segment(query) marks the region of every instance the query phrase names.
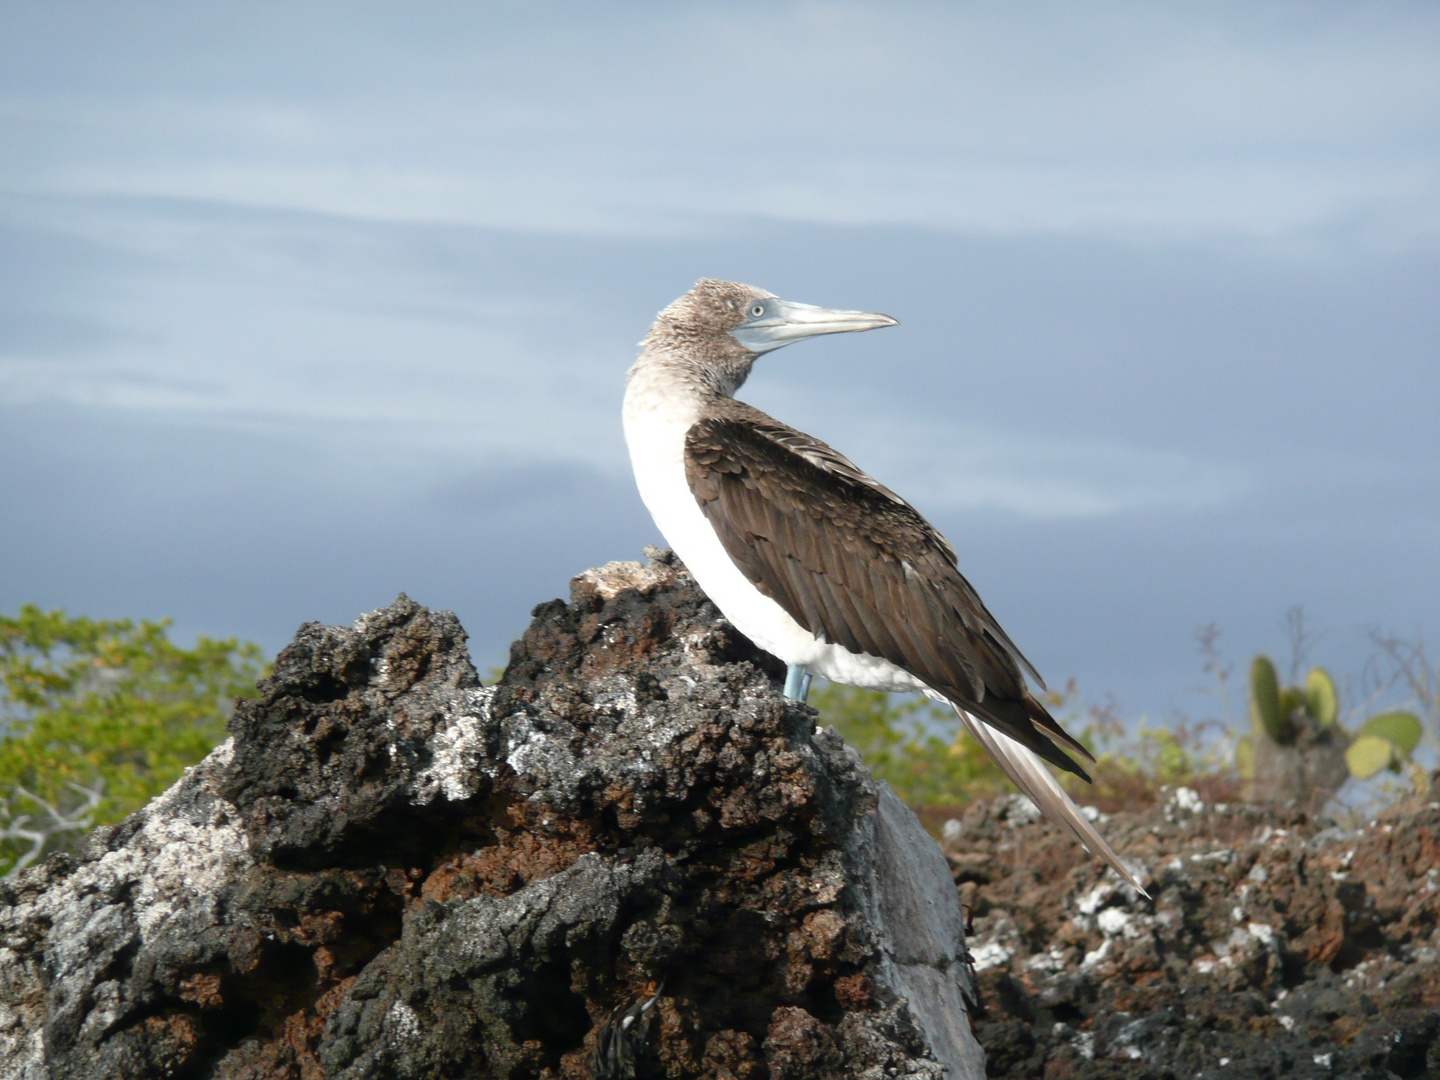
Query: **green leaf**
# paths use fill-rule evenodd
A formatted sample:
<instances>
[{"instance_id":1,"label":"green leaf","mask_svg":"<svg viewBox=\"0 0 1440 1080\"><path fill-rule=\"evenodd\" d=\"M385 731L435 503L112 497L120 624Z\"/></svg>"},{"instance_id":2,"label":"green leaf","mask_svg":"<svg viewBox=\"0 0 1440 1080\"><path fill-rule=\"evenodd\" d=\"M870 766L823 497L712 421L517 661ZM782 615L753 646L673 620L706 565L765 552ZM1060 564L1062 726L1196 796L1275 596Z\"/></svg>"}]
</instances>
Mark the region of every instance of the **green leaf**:
<instances>
[{"instance_id":1,"label":"green leaf","mask_svg":"<svg viewBox=\"0 0 1440 1080\"><path fill-rule=\"evenodd\" d=\"M1360 735L1350 744L1345 753L1347 766L1352 775L1360 779L1369 779L1384 769L1392 766L1396 761L1394 745L1387 739L1376 735Z\"/></svg>"},{"instance_id":2,"label":"green leaf","mask_svg":"<svg viewBox=\"0 0 1440 1080\"><path fill-rule=\"evenodd\" d=\"M1394 747L1398 758L1403 759L1408 757L1420 740L1423 730L1420 720L1412 713L1404 711L1393 711L1376 715L1367 720L1358 733L1362 736L1375 736L1388 740Z\"/></svg>"},{"instance_id":3,"label":"green leaf","mask_svg":"<svg viewBox=\"0 0 1440 1080\"><path fill-rule=\"evenodd\" d=\"M1306 712L1323 727L1327 727L1334 723L1338 715L1338 698L1333 681L1325 670L1317 667L1311 670L1307 676L1305 686Z\"/></svg>"},{"instance_id":4,"label":"green leaf","mask_svg":"<svg viewBox=\"0 0 1440 1080\"><path fill-rule=\"evenodd\" d=\"M1265 655L1257 655L1252 663L1250 675L1252 720L1258 722L1258 726L1275 741L1282 744L1289 742L1293 734L1288 719L1281 710L1278 679L1273 662Z\"/></svg>"}]
</instances>

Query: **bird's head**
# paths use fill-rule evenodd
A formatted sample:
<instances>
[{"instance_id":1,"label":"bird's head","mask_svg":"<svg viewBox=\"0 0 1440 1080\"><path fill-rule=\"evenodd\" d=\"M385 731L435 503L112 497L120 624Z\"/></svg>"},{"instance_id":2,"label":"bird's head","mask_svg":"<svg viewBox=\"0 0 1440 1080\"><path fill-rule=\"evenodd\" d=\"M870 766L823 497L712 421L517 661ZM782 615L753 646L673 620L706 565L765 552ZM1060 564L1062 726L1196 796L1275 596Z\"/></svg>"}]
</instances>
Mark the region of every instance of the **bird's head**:
<instances>
[{"instance_id":1,"label":"bird's head","mask_svg":"<svg viewBox=\"0 0 1440 1080\"><path fill-rule=\"evenodd\" d=\"M647 351L689 358L715 374L730 394L744 381L756 356L809 337L834 333L860 331L898 324L896 319L880 313L834 310L783 300L762 289L739 283L704 279L662 311L643 343Z\"/></svg>"}]
</instances>

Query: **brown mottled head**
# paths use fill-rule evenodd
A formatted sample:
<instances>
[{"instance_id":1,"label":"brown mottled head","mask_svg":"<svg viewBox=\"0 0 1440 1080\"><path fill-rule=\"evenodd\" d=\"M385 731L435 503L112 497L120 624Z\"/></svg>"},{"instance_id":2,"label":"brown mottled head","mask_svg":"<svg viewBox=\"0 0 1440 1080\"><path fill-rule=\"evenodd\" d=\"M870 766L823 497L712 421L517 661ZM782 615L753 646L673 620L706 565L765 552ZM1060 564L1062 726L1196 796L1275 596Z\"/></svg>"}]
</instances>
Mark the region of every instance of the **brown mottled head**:
<instances>
[{"instance_id":1,"label":"brown mottled head","mask_svg":"<svg viewBox=\"0 0 1440 1080\"><path fill-rule=\"evenodd\" d=\"M718 337L736 329L750 317L750 308L763 306L765 301L776 299L770 292L748 285L712 279L702 279L689 291L660 312L651 333L652 338L658 331L690 337Z\"/></svg>"},{"instance_id":2,"label":"brown mottled head","mask_svg":"<svg viewBox=\"0 0 1440 1080\"><path fill-rule=\"evenodd\" d=\"M770 292L740 283L703 279L660 313L643 343L645 355L683 365L727 397L746 380L755 357L790 343L821 334L857 331L893 325L898 321L884 314L833 310L782 300Z\"/></svg>"}]
</instances>

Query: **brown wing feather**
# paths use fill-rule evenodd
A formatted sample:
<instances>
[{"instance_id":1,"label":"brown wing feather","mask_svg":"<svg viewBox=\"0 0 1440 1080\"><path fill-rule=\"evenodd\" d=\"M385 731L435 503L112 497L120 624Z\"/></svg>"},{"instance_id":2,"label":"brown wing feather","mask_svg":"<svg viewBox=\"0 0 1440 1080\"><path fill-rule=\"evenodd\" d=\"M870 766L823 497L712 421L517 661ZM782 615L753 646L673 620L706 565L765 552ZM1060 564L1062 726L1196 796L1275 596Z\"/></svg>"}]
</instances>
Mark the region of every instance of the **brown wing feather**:
<instances>
[{"instance_id":1,"label":"brown wing feather","mask_svg":"<svg viewBox=\"0 0 1440 1080\"><path fill-rule=\"evenodd\" d=\"M1054 744L1059 740L1089 758L1088 752L1064 732L1025 688L1025 672L1040 680L957 569L954 549L913 508L829 447L741 403L726 400L690 429L686 442L686 479L735 564L804 628L851 651L883 657L1057 766L1084 776L1084 771Z\"/></svg>"}]
</instances>

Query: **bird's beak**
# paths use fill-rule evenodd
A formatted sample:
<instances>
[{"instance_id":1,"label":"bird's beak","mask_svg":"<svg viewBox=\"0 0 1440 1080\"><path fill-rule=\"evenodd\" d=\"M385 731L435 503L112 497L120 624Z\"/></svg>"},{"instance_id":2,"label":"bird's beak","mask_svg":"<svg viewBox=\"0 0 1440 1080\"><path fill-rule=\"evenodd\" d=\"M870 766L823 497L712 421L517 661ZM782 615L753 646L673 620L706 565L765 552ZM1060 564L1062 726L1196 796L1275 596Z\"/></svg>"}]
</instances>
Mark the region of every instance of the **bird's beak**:
<instances>
[{"instance_id":1,"label":"bird's beak","mask_svg":"<svg viewBox=\"0 0 1440 1080\"><path fill-rule=\"evenodd\" d=\"M896 325L898 320L881 313L832 310L810 305L780 300L771 300L766 303L770 309L764 316L748 321L730 332L739 343L752 352L763 353L806 338L826 334L861 331Z\"/></svg>"}]
</instances>

